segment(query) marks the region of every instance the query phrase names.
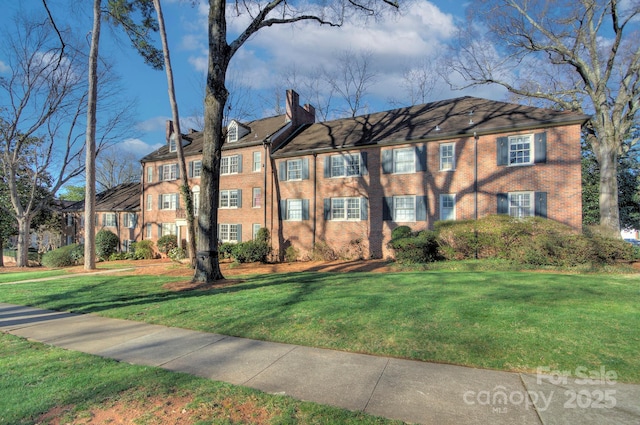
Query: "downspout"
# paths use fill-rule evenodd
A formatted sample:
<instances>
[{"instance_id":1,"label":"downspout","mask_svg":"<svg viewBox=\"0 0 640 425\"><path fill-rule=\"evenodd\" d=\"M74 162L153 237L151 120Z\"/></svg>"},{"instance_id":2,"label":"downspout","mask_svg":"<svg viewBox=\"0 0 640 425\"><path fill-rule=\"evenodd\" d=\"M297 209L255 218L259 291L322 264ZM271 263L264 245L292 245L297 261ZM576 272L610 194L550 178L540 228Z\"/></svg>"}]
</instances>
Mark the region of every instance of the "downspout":
<instances>
[{"instance_id":1,"label":"downspout","mask_svg":"<svg viewBox=\"0 0 640 425\"><path fill-rule=\"evenodd\" d=\"M266 229L267 225L267 201L266 203L267 197L267 168L268 152L268 148L270 144L269 136L263 140L264 153L263 172L263 184L264 188L263 197L262 204L263 202L263 225ZM273 229L269 229L270 234Z\"/></svg>"},{"instance_id":2,"label":"downspout","mask_svg":"<svg viewBox=\"0 0 640 425\"><path fill-rule=\"evenodd\" d=\"M312 250L315 248L316 242L317 214L317 153L314 152L313 155L314 160L313 163L313 211L312 234Z\"/></svg>"},{"instance_id":3,"label":"downspout","mask_svg":"<svg viewBox=\"0 0 640 425\"><path fill-rule=\"evenodd\" d=\"M474 130L474 220L475 251L475 259L478 259L478 232L477 228L478 212L478 143L479 137Z\"/></svg>"}]
</instances>

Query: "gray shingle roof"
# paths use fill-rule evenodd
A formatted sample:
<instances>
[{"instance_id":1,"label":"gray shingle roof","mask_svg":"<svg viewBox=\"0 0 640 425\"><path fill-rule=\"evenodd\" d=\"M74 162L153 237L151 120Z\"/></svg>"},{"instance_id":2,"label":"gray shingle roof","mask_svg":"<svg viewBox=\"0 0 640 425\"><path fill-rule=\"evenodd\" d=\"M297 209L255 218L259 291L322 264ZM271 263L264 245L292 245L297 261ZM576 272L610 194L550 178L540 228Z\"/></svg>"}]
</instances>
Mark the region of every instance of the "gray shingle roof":
<instances>
[{"instance_id":1,"label":"gray shingle roof","mask_svg":"<svg viewBox=\"0 0 640 425\"><path fill-rule=\"evenodd\" d=\"M479 135L561 124L583 123L589 118L587 115L526 106L466 96L458 98L360 116L313 124L299 132L273 154L274 157L288 157L307 153L328 151L376 145L389 145L421 140L442 140L468 135L473 135L475 131Z\"/></svg>"},{"instance_id":2,"label":"gray shingle roof","mask_svg":"<svg viewBox=\"0 0 640 425\"><path fill-rule=\"evenodd\" d=\"M96 212L116 212L120 211L135 212L140 210L141 183L125 183L99 193L96 196ZM75 203L66 208L67 211L84 211L85 207L84 200Z\"/></svg>"}]
</instances>

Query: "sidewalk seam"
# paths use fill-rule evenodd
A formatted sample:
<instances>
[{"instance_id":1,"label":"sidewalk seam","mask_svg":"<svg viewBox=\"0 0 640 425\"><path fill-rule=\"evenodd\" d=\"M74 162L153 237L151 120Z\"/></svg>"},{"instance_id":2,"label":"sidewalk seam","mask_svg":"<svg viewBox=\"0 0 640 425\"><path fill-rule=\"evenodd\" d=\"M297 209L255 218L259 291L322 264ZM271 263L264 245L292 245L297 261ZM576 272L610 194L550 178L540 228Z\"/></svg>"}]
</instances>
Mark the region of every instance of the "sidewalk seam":
<instances>
[{"instance_id":1,"label":"sidewalk seam","mask_svg":"<svg viewBox=\"0 0 640 425\"><path fill-rule=\"evenodd\" d=\"M205 345L189 352L162 363L154 367L156 367L166 369L163 367L167 364L187 356L192 354L205 348L216 344L219 342L229 338L230 337L225 335L220 339ZM195 331L193 332L197 332L199 331Z\"/></svg>"},{"instance_id":2,"label":"sidewalk seam","mask_svg":"<svg viewBox=\"0 0 640 425\"><path fill-rule=\"evenodd\" d=\"M537 418L538 418L540 424L543 425L545 424L543 420L538 411L537 407L533 401L529 393L529 391L525 381L524 381L522 373L518 373L518 376L523 387L524 388L528 398L529 399L534 410Z\"/></svg>"},{"instance_id":3,"label":"sidewalk seam","mask_svg":"<svg viewBox=\"0 0 640 425\"><path fill-rule=\"evenodd\" d=\"M247 385L250 381L254 379L278 362L283 358L298 348L298 346L294 345L293 345L291 349L284 353L279 357L265 367L254 375L248 379L244 381L241 385Z\"/></svg>"},{"instance_id":4,"label":"sidewalk seam","mask_svg":"<svg viewBox=\"0 0 640 425\"><path fill-rule=\"evenodd\" d=\"M386 370L390 362L390 359L386 359L385 365L382 369L378 378L376 381L375 385L373 387L369 397L362 411L366 412L380 381Z\"/></svg>"}]
</instances>

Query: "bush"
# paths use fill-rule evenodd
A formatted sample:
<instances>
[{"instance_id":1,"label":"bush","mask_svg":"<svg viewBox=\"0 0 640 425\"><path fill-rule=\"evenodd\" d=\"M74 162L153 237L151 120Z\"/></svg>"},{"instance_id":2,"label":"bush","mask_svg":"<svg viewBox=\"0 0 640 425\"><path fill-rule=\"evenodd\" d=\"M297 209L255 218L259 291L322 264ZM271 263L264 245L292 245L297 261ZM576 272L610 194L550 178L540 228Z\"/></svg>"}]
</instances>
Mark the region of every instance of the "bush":
<instances>
[{"instance_id":1,"label":"bush","mask_svg":"<svg viewBox=\"0 0 640 425\"><path fill-rule=\"evenodd\" d=\"M236 244L234 243L225 242L220 245L218 249L219 254L220 258L224 259L228 259L233 257L233 251L235 247Z\"/></svg>"},{"instance_id":2,"label":"bush","mask_svg":"<svg viewBox=\"0 0 640 425\"><path fill-rule=\"evenodd\" d=\"M299 251L294 247L290 245L286 248L285 253L285 261L290 263L298 261L297 260L299 255Z\"/></svg>"},{"instance_id":3,"label":"bush","mask_svg":"<svg viewBox=\"0 0 640 425\"><path fill-rule=\"evenodd\" d=\"M232 253L232 255L236 262L240 263L261 262L266 262L270 249L267 243L255 240L235 244Z\"/></svg>"},{"instance_id":4,"label":"bush","mask_svg":"<svg viewBox=\"0 0 640 425\"><path fill-rule=\"evenodd\" d=\"M115 252L117 248L119 243L119 239L117 235L110 231L105 229L101 229L96 235L95 241L96 249L96 253L97 257L101 260L106 260Z\"/></svg>"},{"instance_id":5,"label":"bush","mask_svg":"<svg viewBox=\"0 0 640 425\"><path fill-rule=\"evenodd\" d=\"M311 259L315 261L333 261L339 258L338 254L324 241L317 241L314 246L311 255ZM297 259L297 252L296 257ZM286 258L286 252L285 255Z\"/></svg>"},{"instance_id":6,"label":"bush","mask_svg":"<svg viewBox=\"0 0 640 425\"><path fill-rule=\"evenodd\" d=\"M183 248L179 247L174 247L167 254L170 259L174 261L178 261L182 260L186 258L186 252Z\"/></svg>"},{"instance_id":7,"label":"bush","mask_svg":"<svg viewBox=\"0 0 640 425\"><path fill-rule=\"evenodd\" d=\"M77 265L83 257L84 249L84 245L72 244L44 253L42 257L42 263L45 267L54 268L67 267Z\"/></svg>"},{"instance_id":8,"label":"bush","mask_svg":"<svg viewBox=\"0 0 640 425\"><path fill-rule=\"evenodd\" d=\"M115 261L128 259L129 258L128 253L124 252L116 252L118 253L113 253L109 256L108 260L111 261Z\"/></svg>"},{"instance_id":9,"label":"bush","mask_svg":"<svg viewBox=\"0 0 640 425\"><path fill-rule=\"evenodd\" d=\"M391 235L391 239L394 240L410 237L413 233L411 228L410 227L405 225L406 226L399 226L393 229Z\"/></svg>"},{"instance_id":10,"label":"bush","mask_svg":"<svg viewBox=\"0 0 640 425\"><path fill-rule=\"evenodd\" d=\"M157 244L158 250L164 254L168 254L172 249L178 247L177 240L177 235L164 235L158 239Z\"/></svg>"},{"instance_id":11,"label":"bush","mask_svg":"<svg viewBox=\"0 0 640 425\"><path fill-rule=\"evenodd\" d=\"M439 246L435 232L425 230L416 233L409 231L402 230L395 232L397 238L391 240L388 245L394 250L396 261L403 263L426 263L435 261L439 258L438 249ZM395 229L396 230L407 226L402 226Z\"/></svg>"},{"instance_id":12,"label":"bush","mask_svg":"<svg viewBox=\"0 0 640 425\"><path fill-rule=\"evenodd\" d=\"M144 240L133 243L131 247L132 251L132 256L134 260L154 259L155 255L153 247L153 241L149 240Z\"/></svg>"}]
</instances>

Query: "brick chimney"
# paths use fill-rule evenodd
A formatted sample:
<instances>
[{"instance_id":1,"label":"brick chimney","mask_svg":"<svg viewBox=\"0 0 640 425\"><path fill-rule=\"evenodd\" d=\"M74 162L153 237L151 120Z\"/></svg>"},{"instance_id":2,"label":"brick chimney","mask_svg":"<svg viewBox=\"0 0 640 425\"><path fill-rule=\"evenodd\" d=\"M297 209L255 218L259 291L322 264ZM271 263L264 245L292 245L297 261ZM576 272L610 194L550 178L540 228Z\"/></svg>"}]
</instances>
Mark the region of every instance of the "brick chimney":
<instances>
[{"instance_id":1,"label":"brick chimney","mask_svg":"<svg viewBox=\"0 0 640 425\"><path fill-rule=\"evenodd\" d=\"M174 128L172 120L167 120L166 123L166 141L168 145L170 142L171 135L174 133Z\"/></svg>"},{"instance_id":2,"label":"brick chimney","mask_svg":"<svg viewBox=\"0 0 640 425\"><path fill-rule=\"evenodd\" d=\"M315 108L307 103L303 108L299 104L299 97L298 93L291 89L286 91L286 119L291 122L293 129L305 124L313 124L315 121Z\"/></svg>"}]
</instances>

